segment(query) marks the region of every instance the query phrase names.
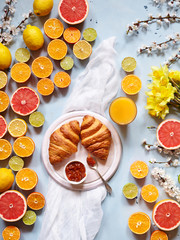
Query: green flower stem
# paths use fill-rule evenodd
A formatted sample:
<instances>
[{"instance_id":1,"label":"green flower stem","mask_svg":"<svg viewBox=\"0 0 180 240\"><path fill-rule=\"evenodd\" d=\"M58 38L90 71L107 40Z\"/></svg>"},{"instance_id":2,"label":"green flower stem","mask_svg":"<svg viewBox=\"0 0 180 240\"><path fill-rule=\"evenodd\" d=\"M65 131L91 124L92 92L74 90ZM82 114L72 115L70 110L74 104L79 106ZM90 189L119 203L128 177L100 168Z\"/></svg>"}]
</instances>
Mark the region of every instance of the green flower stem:
<instances>
[{"instance_id":1,"label":"green flower stem","mask_svg":"<svg viewBox=\"0 0 180 240\"><path fill-rule=\"evenodd\" d=\"M180 109L180 105L177 104L173 101L172 101L168 104L172 105L172 106Z\"/></svg>"}]
</instances>

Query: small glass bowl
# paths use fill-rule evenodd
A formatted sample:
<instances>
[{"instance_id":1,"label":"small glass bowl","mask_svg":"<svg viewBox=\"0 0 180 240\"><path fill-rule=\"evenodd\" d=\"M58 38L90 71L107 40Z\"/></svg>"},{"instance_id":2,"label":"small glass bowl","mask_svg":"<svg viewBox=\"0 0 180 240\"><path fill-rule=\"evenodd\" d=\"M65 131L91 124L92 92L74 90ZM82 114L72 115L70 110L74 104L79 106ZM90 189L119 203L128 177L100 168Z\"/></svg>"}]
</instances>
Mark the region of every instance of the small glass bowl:
<instances>
[{"instance_id":1,"label":"small glass bowl","mask_svg":"<svg viewBox=\"0 0 180 240\"><path fill-rule=\"evenodd\" d=\"M83 183L85 180L87 176L87 169L85 165L85 164L78 160L74 160L70 161L65 165L64 170L64 176L68 183L69 182L71 184L77 185ZM82 165L82 168L86 169L85 170L85 175L81 180L77 181L70 180L67 175L67 171L66 173L67 168L71 165L75 165L75 163L78 163ZM73 174L73 169L72 172Z\"/></svg>"}]
</instances>

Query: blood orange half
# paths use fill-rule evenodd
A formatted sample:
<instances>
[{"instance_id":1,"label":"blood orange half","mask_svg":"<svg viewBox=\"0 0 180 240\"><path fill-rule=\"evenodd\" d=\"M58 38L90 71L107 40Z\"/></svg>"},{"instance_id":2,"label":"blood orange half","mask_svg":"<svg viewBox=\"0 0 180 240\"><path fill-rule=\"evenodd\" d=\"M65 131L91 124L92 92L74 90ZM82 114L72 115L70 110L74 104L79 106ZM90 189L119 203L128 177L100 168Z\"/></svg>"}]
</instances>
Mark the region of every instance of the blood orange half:
<instances>
[{"instance_id":1,"label":"blood orange half","mask_svg":"<svg viewBox=\"0 0 180 240\"><path fill-rule=\"evenodd\" d=\"M33 88L25 87L21 87L17 89L12 96L11 101L11 106L14 112L20 115L25 116L29 115L30 114L36 110L38 108L40 101L39 97L35 90L31 89Z\"/></svg>"},{"instance_id":2,"label":"blood orange half","mask_svg":"<svg viewBox=\"0 0 180 240\"><path fill-rule=\"evenodd\" d=\"M165 148L168 149L176 149L180 147L180 121L173 119L169 119L164 121L158 126L157 131L157 139L160 145Z\"/></svg>"},{"instance_id":3,"label":"blood orange half","mask_svg":"<svg viewBox=\"0 0 180 240\"><path fill-rule=\"evenodd\" d=\"M153 209L152 216L154 222L158 228L165 231L169 231L174 229L178 227L180 224L180 204L179 204L175 201L170 199L167 199L160 201L155 205Z\"/></svg>"},{"instance_id":4,"label":"blood orange half","mask_svg":"<svg viewBox=\"0 0 180 240\"><path fill-rule=\"evenodd\" d=\"M73 24L72 25L81 23L82 22L85 20L88 14L89 8L88 1L86 0L61 0L59 4L58 9L59 15L63 21L69 24Z\"/></svg>"},{"instance_id":5,"label":"blood orange half","mask_svg":"<svg viewBox=\"0 0 180 240\"><path fill-rule=\"evenodd\" d=\"M10 222L14 222L20 220L25 214L27 209L27 205L25 197L19 192L14 190L9 190L0 195L0 217L5 221Z\"/></svg>"},{"instance_id":6,"label":"blood orange half","mask_svg":"<svg viewBox=\"0 0 180 240\"><path fill-rule=\"evenodd\" d=\"M3 116L0 115L0 138L1 138L6 134L7 130L7 123Z\"/></svg>"}]
</instances>

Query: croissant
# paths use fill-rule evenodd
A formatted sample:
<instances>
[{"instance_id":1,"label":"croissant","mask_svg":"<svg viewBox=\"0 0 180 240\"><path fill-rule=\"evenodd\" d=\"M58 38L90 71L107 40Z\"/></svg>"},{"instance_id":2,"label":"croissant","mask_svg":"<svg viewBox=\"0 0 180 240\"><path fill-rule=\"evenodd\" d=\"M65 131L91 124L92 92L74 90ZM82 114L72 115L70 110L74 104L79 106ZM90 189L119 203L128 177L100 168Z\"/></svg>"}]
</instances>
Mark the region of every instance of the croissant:
<instances>
[{"instance_id":1,"label":"croissant","mask_svg":"<svg viewBox=\"0 0 180 240\"><path fill-rule=\"evenodd\" d=\"M50 137L49 150L49 160L51 164L55 164L60 162L70 157L73 153L77 152L77 146L80 140L80 129L79 122L75 120L74 120L63 125L52 133Z\"/></svg>"},{"instance_id":2,"label":"croissant","mask_svg":"<svg viewBox=\"0 0 180 240\"><path fill-rule=\"evenodd\" d=\"M83 121L81 125L80 138L81 136L81 144L93 155L98 158L102 160L106 160L109 154L109 151L111 143L111 133L107 127L99 120L95 118L92 116L86 115L85 117L84 115Z\"/></svg>"}]
</instances>

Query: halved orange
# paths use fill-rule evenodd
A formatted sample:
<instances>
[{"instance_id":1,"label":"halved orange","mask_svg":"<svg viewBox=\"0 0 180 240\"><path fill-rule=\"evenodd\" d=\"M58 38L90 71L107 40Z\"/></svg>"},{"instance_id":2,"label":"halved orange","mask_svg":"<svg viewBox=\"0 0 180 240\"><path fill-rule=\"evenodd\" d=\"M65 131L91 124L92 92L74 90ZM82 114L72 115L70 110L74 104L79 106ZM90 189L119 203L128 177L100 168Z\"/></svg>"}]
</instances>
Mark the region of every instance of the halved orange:
<instances>
[{"instance_id":1,"label":"halved orange","mask_svg":"<svg viewBox=\"0 0 180 240\"><path fill-rule=\"evenodd\" d=\"M37 192L34 192L30 194L27 199L27 204L31 209L35 210L39 210L43 208L45 204L45 198L41 193Z\"/></svg>"},{"instance_id":2,"label":"halved orange","mask_svg":"<svg viewBox=\"0 0 180 240\"><path fill-rule=\"evenodd\" d=\"M80 40L81 34L81 32L79 31L80 30L74 27L70 27L66 29L65 30L63 34L64 40L69 43L73 44Z\"/></svg>"},{"instance_id":3,"label":"halved orange","mask_svg":"<svg viewBox=\"0 0 180 240\"><path fill-rule=\"evenodd\" d=\"M143 161L138 161L140 160L133 162L130 167L130 171L133 177L138 178L136 179L140 179L146 177L148 173L148 165Z\"/></svg>"},{"instance_id":4,"label":"halved orange","mask_svg":"<svg viewBox=\"0 0 180 240\"><path fill-rule=\"evenodd\" d=\"M37 76L39 78L45 78L50 76L53 70L53 66L52 62L49 58L42 56L37 58L33 61L32 66L32 71L36 77Z\"/></svg>"},{"instance_id":5,"label":"halved orange","mask_svg":"<svg viewBox=\"0 0 180 240\"><path fill-rule=\"evenodd\" d=\"M2 112L6 110L8 108L9 104L9 98L7 94L3 91L0 91L0 112Z\"/></svg>"},{"instance_id":6,"label":"halved orange","mask_svg":"<svg viewBox=\"0 0 180 240\"><path fill-rule=\"evenodd\" d=\"M26 134L27 130L27 123L22 119L16 118L12 120L11 120L9 124L8 125L8 130L9 134L13 137L20 137Z\"/></svg>"},{"instance_id":7,"label":"halved orange","mask_svg":"<svg viewBox=\"0 0 180 240\"><path fill-rule=\"evenodd\" d=\"M162 231L158 230L154 230L156 231L152 232L150 240L168 240L168 237L166 233Z\"/></svg>"},{"instance_id":8,"label":"halved orange","mask_svg":"<svg viewBox=\"0 0 180 240\"><path fill-rule=\"evenodd\" d=\"M66 43L62 40L58 39L54 39L56 40L53 40L48 44L47 51L50 57L56 60L60 60L64 58L66 56L67 52L67 47Z\"/></svg>"},{"instance_id":9,"label":"halved orange","mask_svg":"<svg viewBox=\"0 0 180 240\"><path fill-rule=\"evenodd\" d=\"M31 190L37 185L38 181L38 177L35 171L29 168L25 168L21 169L21 170L17 172L16 177L16 183L20 189L21 188L23 190Z\"/></svg>"},{"instance_id":10,"label":"halved orange","mask_svg":"<svg viewBox=\"0 0 180 240\"><path fill-rule=\"evenodd\" d=\"M18 138L14 141L13 148L13 149L16 155L18 155L20 157L28 157L32 155L34 151L35 147L35 143L34 142L31 138L26 136L23 136Z\"/></svg>"},{"instance_id":11,"label":"halved orange","mask_svg":"<svg viewBox=\"0 0 180 240\"><path fill-rule=\"evenodd\" d=\"M0 160L4 160L6 159L11 155L12 151L12 147L9 141L5 139L0 139Z\"/></svg>"},{"instance_id":12,"label":"halved orange","mask_svg":"<svg viewBox=\"0 0 180 240\"><path fill-rule=\"evenodd\" d=\"M157 188L152 184L147 184L149 185L144 185L141 190L141 195L143 199L147 202L151 203L156 201L158 199L159 193Z\"/></svg>"},{"instance_id":13,"label":"halved orange","mask_svg":"<svg viewBox=\"0 0 180 240\"><path fill-rule=\"evenodd\" d=\"M47 20L44 24L44 31L47 36L52 39L56 39L60 37L61 37L62 34L64 30L64 27L62 23L59 19L55 18L51 18Z\"/></svg>"},{"instance_id":14,"label":"halved orange","mask_svg":"<svg viewBox=\"0 0 180 240\"><path fill-rule=\"evenodd\" d=\"M77 42L76 42L73 47L73 52L76 57L81 60L87 59L91 54L92 52L92 47L90 43L89 43L85 40L81 40Z\"/></svg>"},{"instance_id":15,"label":"halved orange","mask_svg":"<svg viewBox=\"0 0 180 240\"><path fill-rule=\"evenodd\" d=\"M143 234L145 233L150 229L151 223L150 217L145 213L141 212L137 212L133 214L129 217L128 224L128 225L131 231L136 234Z\"/></svg>"},{"instance_id":16,"label":"halved orange","mask_svg":"<svg viewBox=\"0 0 180 240\"><path fill-rule=\"evenodd\" d=\"M8 226L3 230L2 234L3 240L19 240L20 238L20 232L19 228L18 228L15 226Z\"/></svg>"},{"instance_id":17,"label":"halved orange","mask_svg":"<svg viewBox=\"0 0 180 240\"><path fill-rule=\"evenodd\" d=\"M16 65L15 63L11 69L11 77L15 82L22 83L26 82L30 77L31 75L31 70L29 66L25 63L16 63Z\"/></svg>"},{"instance_id":18,"label":"halved orange","mask_svg":"<svg viewBox=\"0 0 180 240\"><path fill-rule=\"evenodd\" d=\"M140 90L142 85L141 80L135 75L131 75L133 74L129 75L128 75L124 77L121 83L122 89L126 94L131 95L137 94Z\"/></svg>"},{"instance_id":19,"label":"halved orange","mask_svg":"<svg viewBox=\"0 0 180 240\"><path fill-rule=\"evenodd\" d=\"M48 78L44 78L40 80L37 84L37 89L40 94L44 96L47 96L53 93L54 89L54 85L53 81L52 81Z\"/></svg>"},{"instance_id":20,"label":"halved orange","mask_svg":"<svg viewBox=\"0 0 180 240\"><path fill-rule=\"evenodd\" d=\"M8 78L6 73L4 71L0 71L0 89L4 88L6 86Z\"/></svg>"},{"instance_id":21,"label":"halved orange","mask_svg":"<svg viewBox=\"0 0 180 240\"><path fill-rule=\"evenodd\" d=\"M71 78L69 74L65 72L59 72L55 74L54 79L54 83L57 87L61 88L65 88L69 86L71 82Z\"/></svg>"}]
</instances>

